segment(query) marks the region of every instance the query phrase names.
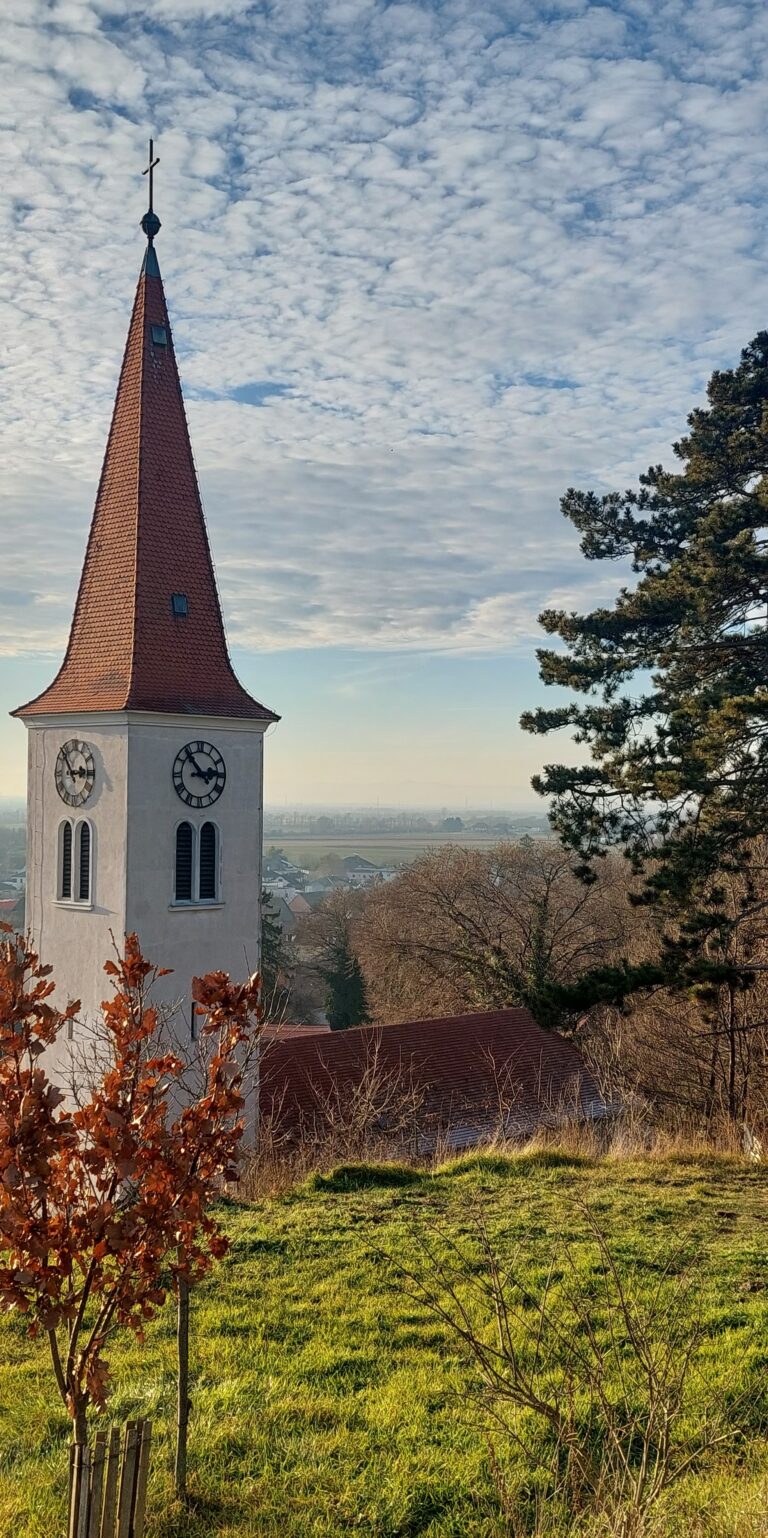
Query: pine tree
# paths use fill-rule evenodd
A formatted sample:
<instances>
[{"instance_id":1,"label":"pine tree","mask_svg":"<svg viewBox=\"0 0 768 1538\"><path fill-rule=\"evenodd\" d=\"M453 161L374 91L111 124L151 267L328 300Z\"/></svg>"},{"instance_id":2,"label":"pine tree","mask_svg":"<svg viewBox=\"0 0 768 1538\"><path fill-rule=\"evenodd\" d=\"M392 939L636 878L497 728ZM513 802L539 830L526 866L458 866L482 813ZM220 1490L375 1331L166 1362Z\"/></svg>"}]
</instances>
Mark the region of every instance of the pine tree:
<instances>
[{"instance_id":1,"label":"pine tree","mask_svg":"<svg viewBox=\"0 0 768 1538\"><path fill-rule=\"evenodd\" d=\"M352 948L348 935L342 932L335 937L328 946L325 963L318 969L327 986L326 1011L331 1029L341 1030L366 1023L369 1019L364 981L360 964Z\"/></svg>"},{"instance_id":2,"label":"pine tree","mask_svg":"<svg viewBox=\"0 0 768 1538\"><path fill-rule=\"evenodd\" d=\"M292 962L287 949L281 924L271 905L270 895L265 889L262 893L261 914L261 960L262 994L266 1011L270 1017L281 1014L289 998Z\"/></svg>"},{"instance_id":3,"label":"pine tree","mask_svg":"<svg viewBox=\"0 0 768 1538\"><path fill-rule=\"evenodd\" d=\"M570 489L562 500L562 511L581 533L581 550L588 560L630 561L638 582L620 588L614 603L583 615L550 609L539 617L545 631L565 643L561 649L538 651L542 682L571 689L585 700L524 714L522 726L544 735L565 726L589 749L590 761L580 767L551 764L532 783L541 794L553 798L551 820L565 843L579 853L584 879L594 877L593 862L612 844L621 844L644 879L643 897L677 919L666 949L667 964L680 966L700 954L723 955L730 924L718 879L738 872L744 880L745 905L755 905L750 869L753 841L768 825L768 332L761 332L743 352L737 369L714 372L708 388L708 406L689 415L689 434L673 447L682 471L651 467L636 490L604 495Z\"/></svg>"}]
</instances>

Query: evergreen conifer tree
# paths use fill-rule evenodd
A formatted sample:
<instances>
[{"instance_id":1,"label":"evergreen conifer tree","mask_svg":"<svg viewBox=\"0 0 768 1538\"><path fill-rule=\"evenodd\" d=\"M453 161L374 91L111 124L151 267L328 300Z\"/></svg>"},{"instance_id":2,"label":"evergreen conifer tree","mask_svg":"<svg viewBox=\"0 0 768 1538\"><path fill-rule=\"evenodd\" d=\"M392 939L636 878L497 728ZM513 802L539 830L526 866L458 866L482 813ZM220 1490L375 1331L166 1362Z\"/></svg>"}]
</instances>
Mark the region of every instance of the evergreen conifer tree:
<instances>
[{"instance_id":1,"label":"evergreen conifer tree","mask_svg":"<svg viewBox=\"0 0 768 1538\"><path fill-rule=\"evenodd\" d=\"M347 933L339 933L329 944L324 965L319 969L327 987L326 1010L331 1029L340 1030L366 1023L369 1019L365 986L360 964L353 950Z\"/></svg>"},{"instance_id":2,"label":"evergreen conifer tree","mask_svg":"<svg viewBox=\"0 0 768 1538\"><path fill-rule=\"evenodd\" d=\"M270 1017L281 1012L289 996L292 965L279 919L271 906L269 893L265 889L262 893L261 915L262 927L261 960L262 993L265 1009Z\"/></svg>"},{"instance_id":3,"label":"evergreen conifer tree","mask_svg":"<svg viewBox=\"0 0 768 1538\"><path fill-rule=\"evenodd\" d=\"M562 511L580 532L582 552L588 560L629 562L638 580L621 587L613 604L582 615L551 609L539 616L545 631L565 644L538 652L542 682L573 690L581 700L525 713L522 725L543 735L565 726L590 752L583 766L548 765L534 781L535 789L552 799L551 821L565 843L579 853L584 879L592 878L594 861L612 844L621 844L644 879L642 900L657 903L676 923L667 930L663 971L675 972L724 957L733 914L727 914L720 879L735 874L742 880L745 910L757 902L752 861L755 836L768 828L768 334L761 332L743 352L738 368L714 373L708 387L708 406L691 412L688 434L673 447L682 468L678 473L651 466L636 490L605 495L570 489L562 500Z\"/></svg>"}]
</instances>

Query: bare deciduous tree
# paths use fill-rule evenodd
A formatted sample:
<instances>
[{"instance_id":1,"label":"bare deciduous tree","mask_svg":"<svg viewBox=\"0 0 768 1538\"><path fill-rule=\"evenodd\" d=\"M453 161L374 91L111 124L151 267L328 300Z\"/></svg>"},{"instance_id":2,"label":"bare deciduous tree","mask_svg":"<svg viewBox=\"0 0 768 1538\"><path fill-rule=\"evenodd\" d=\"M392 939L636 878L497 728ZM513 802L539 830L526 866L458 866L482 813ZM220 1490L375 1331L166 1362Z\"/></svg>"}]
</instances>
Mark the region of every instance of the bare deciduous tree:
<instances>
[{"instance_id":1,"label":"bare deciduous tree","mask_svg":"<svg viewBox=\"0 0 768 1538\"><path fill-rule=\"evenodd\" d=\"M572 857L554 842L527 840L516 844L502 843L486 851L447 846L426 854L393 882L372 892L353 928L375 1019L399 1020L526 1003L542 1025L562 1023L548 995L552 984L574 979L619 954L631 917L625 900L626 878L617 861L604 871L602 882L587 888L574 875Z\"/></svg>"}]
</instances>

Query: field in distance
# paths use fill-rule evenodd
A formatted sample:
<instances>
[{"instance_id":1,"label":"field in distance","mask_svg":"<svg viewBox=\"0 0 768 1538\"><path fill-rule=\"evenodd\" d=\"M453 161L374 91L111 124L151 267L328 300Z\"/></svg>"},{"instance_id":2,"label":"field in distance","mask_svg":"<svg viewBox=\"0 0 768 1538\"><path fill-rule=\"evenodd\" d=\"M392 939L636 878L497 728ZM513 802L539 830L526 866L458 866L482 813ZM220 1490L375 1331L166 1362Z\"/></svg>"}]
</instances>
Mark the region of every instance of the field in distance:
<instances>
[{"instance_id":1,"label":"field in distance","mask_svg":"<svg viewBox=\"0 0 768 1538\"><path fill-rule=\"evenodd\" d=\"M371 835L359 834L303 835L292 837L278 834L265 836L264 843L265 853L277 848L290 860L301 868L313 869L329 858L343 858L355 853L379 866L393 866L410 864L427 851L448 844L471 848L487 849L501 842L498 834L447 833L435 831L421 836L413 834Z\"/></svg>"}]
</instances>

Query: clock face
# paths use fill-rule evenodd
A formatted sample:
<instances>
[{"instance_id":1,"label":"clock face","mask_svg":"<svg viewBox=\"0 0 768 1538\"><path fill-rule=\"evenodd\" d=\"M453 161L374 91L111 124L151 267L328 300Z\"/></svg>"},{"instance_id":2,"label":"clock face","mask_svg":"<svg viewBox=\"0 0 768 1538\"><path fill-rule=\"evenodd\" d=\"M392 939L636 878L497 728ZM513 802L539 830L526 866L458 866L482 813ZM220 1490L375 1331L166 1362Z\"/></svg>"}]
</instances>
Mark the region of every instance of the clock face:
<instances>
[{"instance_id":1,"label":"clock face","mask_svg":"<svg viewBox=\"0 0 768 1538\"><path fill-rule=\"evenodd\" d=\"M95 776L95 769L92 751L87 743L79 739L69 739L59 750L55 765L55 781L58 794L65 803L72 807L79 807L87 801L93 788Z\"/></svg>"},{"instance_id":2,"label":"clock face","mask_svg":"<svg viewBox=\"0 0 768 1538\"><path fill-rule=\"evenodd\" d=\"M210 807L220 796L226 784L226 770L223 757L212 744L199 740L186 744L176 756L173 767L173 782L177 793L185 804L196 809Z\"/></svg>"}]
</instances>

